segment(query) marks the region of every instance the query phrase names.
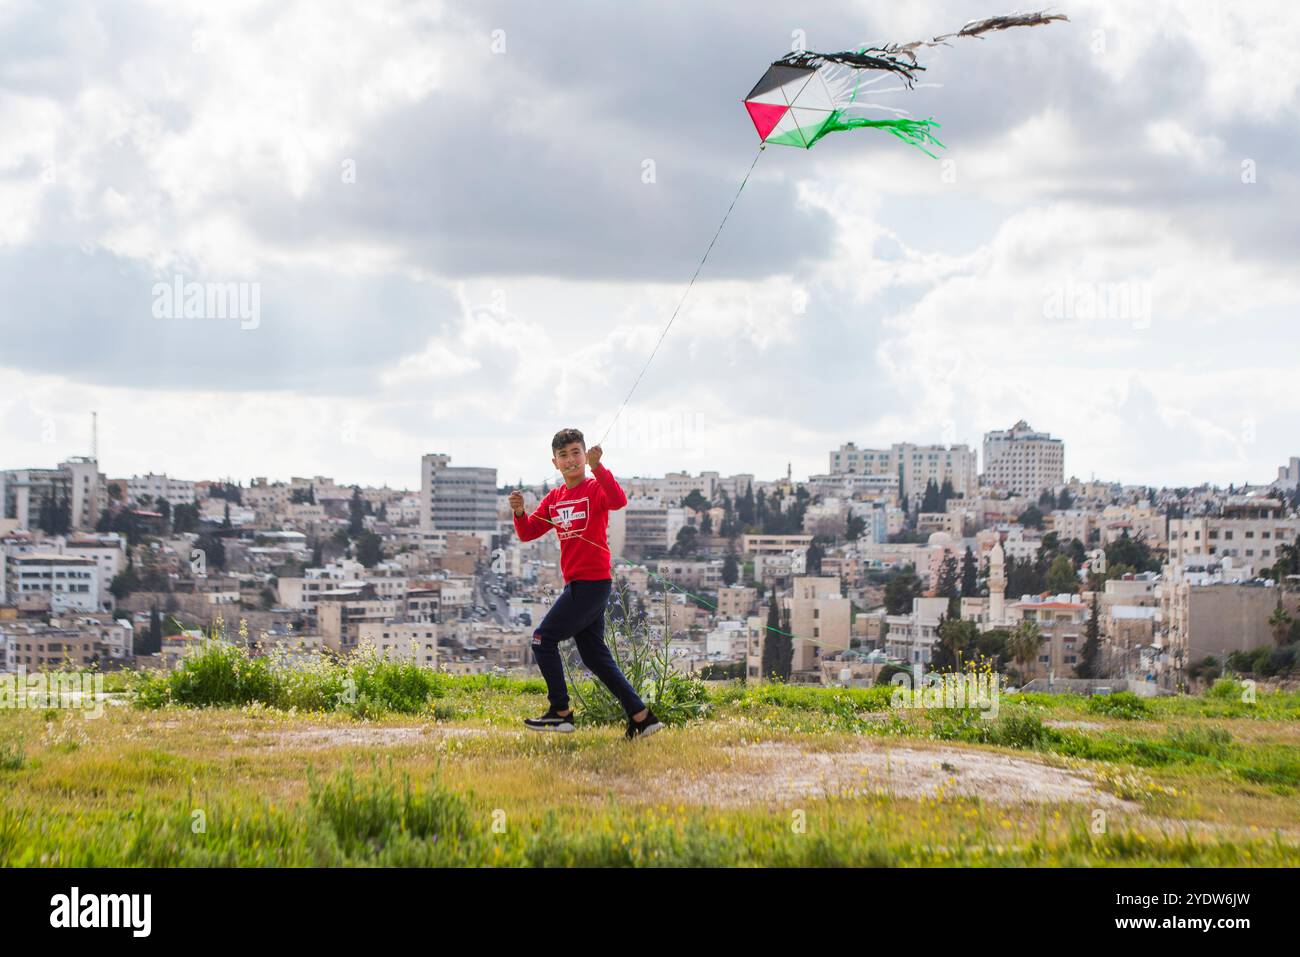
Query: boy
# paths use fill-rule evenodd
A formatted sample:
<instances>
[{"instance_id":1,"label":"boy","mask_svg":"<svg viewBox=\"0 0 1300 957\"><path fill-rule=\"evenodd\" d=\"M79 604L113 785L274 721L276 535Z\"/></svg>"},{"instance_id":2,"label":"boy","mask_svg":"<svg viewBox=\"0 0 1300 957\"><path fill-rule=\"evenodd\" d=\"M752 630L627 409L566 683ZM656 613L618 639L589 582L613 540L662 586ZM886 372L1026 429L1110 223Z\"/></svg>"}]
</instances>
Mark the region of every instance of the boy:
<instances>
[{"instance_id":1,"label":"boy","mask_svg":"<svg viewBox=\"0 0 1300 957\"><path fill-rule=\"evenodd\" d=\"M573 732L574 726L558 643L573 636L583 664L608 687L628 714L627 739L653 734L663 727L620 671L604 640L605 606L612 590L611 559L606 537L609 510L624 508L628 498L610 472L601 464L602 450L599 445L587 449L581 431L570 428L558 431L552 440L553 464L561 472L565 484L550 491L531 515L526 514L522 492L515 490L509 497L516 531L521 542L536 539L554 527L560 542L562 574L566 583L561 595L534 631L531 647L547 685L550 707L542 717L525 719L525 725L533 730ZM585 468L590 463L593 477L586 477Z\"/></svg>"}]
</instances>

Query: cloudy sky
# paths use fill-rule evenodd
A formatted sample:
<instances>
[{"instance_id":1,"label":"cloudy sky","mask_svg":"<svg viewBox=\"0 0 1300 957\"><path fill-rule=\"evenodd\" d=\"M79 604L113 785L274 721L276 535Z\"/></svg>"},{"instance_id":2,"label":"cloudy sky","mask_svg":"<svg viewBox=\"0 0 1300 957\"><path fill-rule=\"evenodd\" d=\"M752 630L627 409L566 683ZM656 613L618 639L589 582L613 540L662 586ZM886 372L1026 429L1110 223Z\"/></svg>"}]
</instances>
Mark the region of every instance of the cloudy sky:
<instances>
[{"instance_id":1,"label":"cloudy sky","mask_svg":"<svg viewBox=\"0 0 1300 957\"><path fill-rule=\"evenodd\" d=\"M941 123L938 161L874 130L833 133L810 150L765 149L704 271L624 413L612 422L756 154L757 136L740 102L768 64L793 46L827 51L931 36L1010 9L982 3L496 2L0 3L0 468L47 466L90 449L90 410L98 410L100 463L111 477L162 470L180 478L328 475L340 482L416 487L422 453L448 451L456 464L497 466L502 483L550 479L549 435L571 424L604 443L615 475L658 475L679 469L803 476L827 470L827 452L843 443L969 442L1021 418L1066 440L1066 474L1156 484L1267 481L1300 446L1300 108L1300 13L1292 2L1085 2L1056 4L1072 21L963 40L926 53L923 83L879 100ZM242 285L256 320L169 312L162 292L177 281Z\"/></svg>"}]
</instances>

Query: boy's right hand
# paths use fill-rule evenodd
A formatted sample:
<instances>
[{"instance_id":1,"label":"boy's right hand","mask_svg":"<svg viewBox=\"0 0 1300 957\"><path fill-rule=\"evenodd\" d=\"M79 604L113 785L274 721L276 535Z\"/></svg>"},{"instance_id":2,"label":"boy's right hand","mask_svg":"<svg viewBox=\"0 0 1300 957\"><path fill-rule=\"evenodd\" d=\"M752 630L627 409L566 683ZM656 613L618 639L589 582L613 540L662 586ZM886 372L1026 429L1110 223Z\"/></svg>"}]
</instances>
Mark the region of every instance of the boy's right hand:
<instances>
[{"instance_id":1,"label":"boy's right hand","mask_svg":"<svg viewBox=\"0 0 1300 957\"><path fill-rule=\"evenodd\" d=\"M519 517L525 512L524 503L524 498L521 491L516 490L510 493L508 500L513 513Z\"/></svg>"}]
</instances>

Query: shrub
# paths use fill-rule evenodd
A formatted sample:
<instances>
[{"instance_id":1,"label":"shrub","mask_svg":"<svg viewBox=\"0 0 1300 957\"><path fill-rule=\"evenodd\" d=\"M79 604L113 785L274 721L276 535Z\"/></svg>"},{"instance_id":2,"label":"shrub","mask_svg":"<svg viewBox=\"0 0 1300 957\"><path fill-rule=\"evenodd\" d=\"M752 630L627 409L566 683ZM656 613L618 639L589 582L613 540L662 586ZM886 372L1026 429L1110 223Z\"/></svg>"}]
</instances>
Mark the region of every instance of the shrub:
<instances>
[{"instance_id":1,"label":"shrub","mask_svg":"<svg viewBox=\"0 0 1300 957\"><path fill-rule=\"evenodd\" d=\"M621 671L642 699L666 725L680 723L705 715L709 707L707 688L699 676L683 674L674 667L668 645L670 636L656 637L648 620L628 614L625 597L620 604L612 603L606 613L605 642ZM566 678L581 709L580 722L603 724L626 721L626 715L619 700L598 680L579 681L574 677L581 660L574 649L565 649Z\"/></svg>"},{"instance_id":2,"label":"shrub","mask_svg":"<svg viewBox=\"0 0 1300 957\"><path fill-rule=\"evenodd\" d=\"M1133 720L1149 717L1153 712L1149 703L1131 692L1119 692L1107 695L1094 695L1088 699L1088 709L1093 713L1125 720Z\"/></svg>"},{"instance_id":3,"label":"shrub","mask_svg":"<svg viewBox=\"0 0 1300 957\"><path fill-rule=\"evenodd\" d=\"M1245 689L1244 685L1233 679L1222 678L1215 682L1207 692L1207 696L1216 699L1241 701Z\"/></svg>"}]
</instances>

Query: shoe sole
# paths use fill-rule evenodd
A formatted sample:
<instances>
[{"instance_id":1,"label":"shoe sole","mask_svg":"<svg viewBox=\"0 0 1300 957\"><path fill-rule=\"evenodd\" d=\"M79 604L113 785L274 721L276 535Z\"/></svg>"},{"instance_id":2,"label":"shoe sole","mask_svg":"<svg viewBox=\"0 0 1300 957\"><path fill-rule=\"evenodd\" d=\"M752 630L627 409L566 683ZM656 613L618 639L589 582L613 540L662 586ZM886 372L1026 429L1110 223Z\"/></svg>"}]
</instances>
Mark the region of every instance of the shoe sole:
<instances>
[{"instance_id":1,"label":"shoe sole","mask_svg":"<svg viewBox=\"0 0 1300 957\"><path fill-rule=\"evenodd\" d=\"M525 727L535 731L547 731L565 733L572 733L576 728L571 724L562 725L544 726L525 724Z\"/></svg>"}]
</instances>

